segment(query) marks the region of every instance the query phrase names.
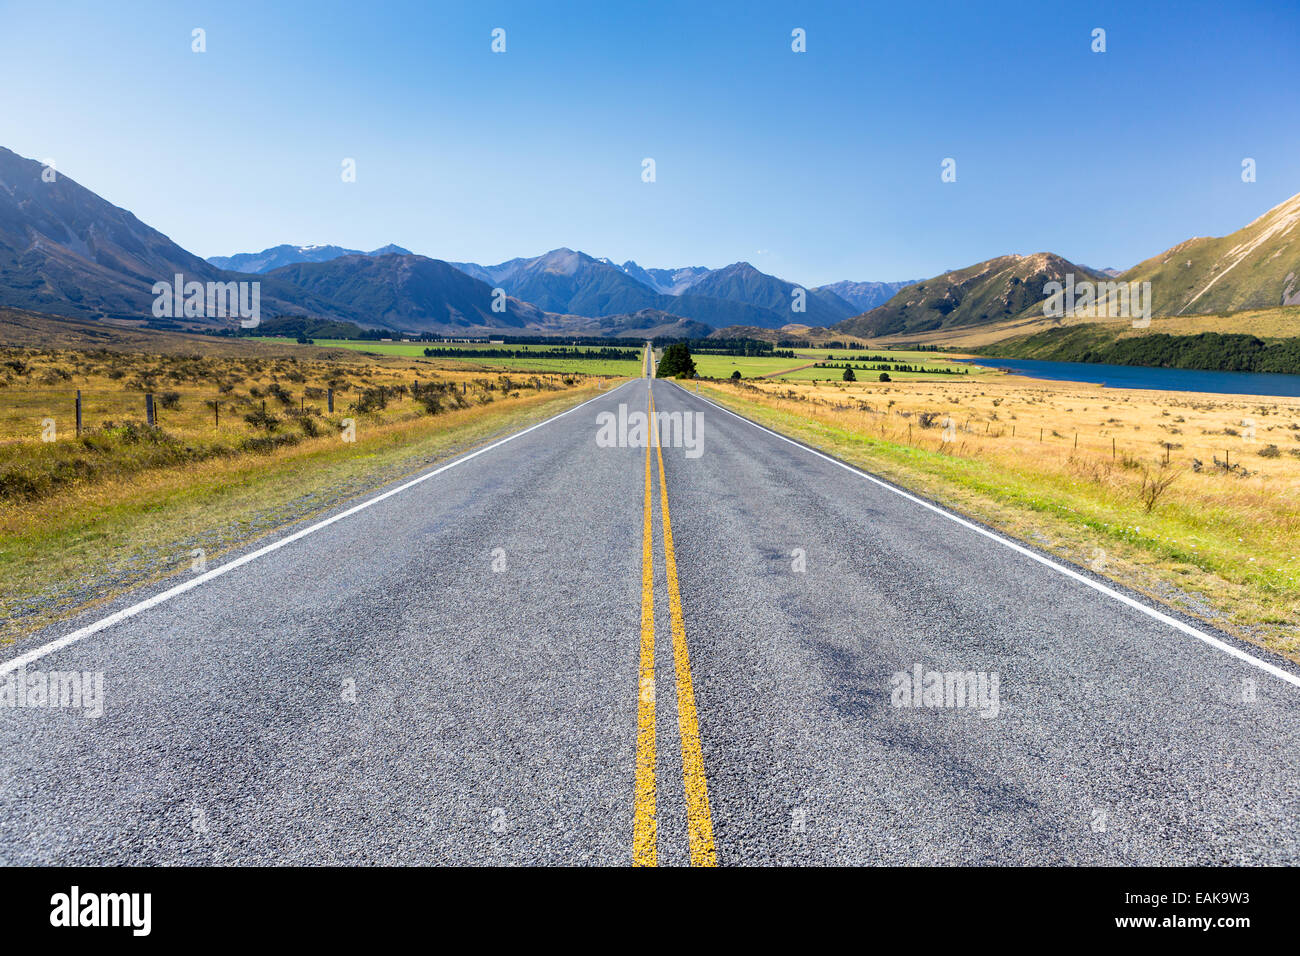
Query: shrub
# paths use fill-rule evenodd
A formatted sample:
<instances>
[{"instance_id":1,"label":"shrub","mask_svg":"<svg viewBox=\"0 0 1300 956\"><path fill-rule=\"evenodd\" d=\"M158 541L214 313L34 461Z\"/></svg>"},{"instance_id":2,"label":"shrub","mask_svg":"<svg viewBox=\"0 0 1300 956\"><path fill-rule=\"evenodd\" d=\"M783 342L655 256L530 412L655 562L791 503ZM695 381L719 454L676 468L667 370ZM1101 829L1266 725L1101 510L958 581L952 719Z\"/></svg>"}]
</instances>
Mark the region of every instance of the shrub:
<instances>
[{"instance_id":1,"label":"shrub","mask_svg":"<svg viewBox=\"0 0 1300 956\"><path fill-rule=\"evenodd\" d=\"M245 439L241 444L242 450L258 453L269 453L280 447L290 446L298 443L299 439L292 435L279 435L252 436Z\"/></svg>"},{"instance_id":2,"label":"shrub","mask_svg":"<svg viewBox=\"0 0 1300 956\"><path fill-rule=\"evenodd\" d=\"M276 430L280 423L280 419L266 411L265 408L259 408L254 411L245 415L244 420L250 425L256 428L264 428L268 433Z\"/></svg>"},{"instance_id":3,"label":"shrub","mask_svg":"<svg viewBox=\"0 0 1300 956\"><path fill-rule=\"evenodd\" d=\"M367 413L384 409L388 403L388 394L386 389L382 386L364 389L353 404L354 410L361 413Z\"/></svg>"},{"instance_id":4,"label":"shrub","mask_svg":"<svg viewBox=\"0 0 1300 956\"><path fill-rule=\"evenodd\" d=\"M179 408L180 404L180 396L179 392L173 391L167 391L160 394L158 397L160 407L165 410L175 410Z\"/></svg>"},{"instance_id":5,"label":"shrub","mask_svg":"<svg viewBox=\"0 0 1300 956\"><path fill-rule=\"evenodd\" d=\"M266 388L267 395L275 398L280 401L282 405L287 406L294 404L293 396L288 392L278 383L274 382Z\"/></svg>"},{"instance_id":6,"label":"shrub","mask_svg":"<svg viewBox=\"0 0 1300 956\"><path fill-rule=\"evenodd\" d=\"M846 382L852 382L856 381L856 376L854 370L850 367L845 367L842 378Z\"/></svg>"},{"instance_id":7,"label":"shrub","mask_svg":"<svg viewBox=\"0 0 1300 956\"><path fill-rule=\"evenodd\" d=\"M1154 509L1160 498L1169 487L1178 478L1178 473L1169 468L1162 466L1158 471L1151 471L1143 466L1139 497L1146 513L1150 514Z\"/></svg>"},{"instance_id":8,"label":"shrub","mask_svg":"<svg viewBox=\"0 0 1300 956\"><path fill-rule=\"evenodd\" d=\"M893 381L887 372L881 372L878 380L881 382L888 382Z\"/></svg>"}]
</instances>

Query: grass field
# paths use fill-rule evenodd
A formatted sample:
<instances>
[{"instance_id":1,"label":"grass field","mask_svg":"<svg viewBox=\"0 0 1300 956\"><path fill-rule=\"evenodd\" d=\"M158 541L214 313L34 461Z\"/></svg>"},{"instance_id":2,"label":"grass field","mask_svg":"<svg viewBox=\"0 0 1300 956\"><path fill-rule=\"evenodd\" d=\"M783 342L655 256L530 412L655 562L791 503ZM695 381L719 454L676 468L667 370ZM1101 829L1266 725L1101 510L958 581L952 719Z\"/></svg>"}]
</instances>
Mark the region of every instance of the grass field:
<instances>
[{"instance_id":1,"label":"grass field","mask_svg":"<svg viewBox=\"0 0 1300 956\"><path fill-rule=\"evenodd\" d=\"M955 368L968 371L970 377L989 374L989 370L971 368L952 362L948 356L930 351L850 349L795 349L795 358L757 357L699 354L692 355L701 378L729 378L737 369L744 378L777 377L782 379L838 381L843 379L843 367L815 367L818 362L863 364L855 360L865 357L874 359L864 364L873 365L880 364L875 358L883 358L889 362L908 365L920 365L928 369ZM923 372L889 371L890 378L898 380L933 379L940 376ZM854 369L859 380L877 379L880 372Z\"/></svg>"},{"instance_id":2,"label":"grass field","mask_svg":"<svg viewBox=\"0 0 1300 956\"><path fill-rule=\"evenodd\" d=\"M325 349L292 350L246 342L233 345L176 336L196 351L155 354L117 349L0 348L0 618L0 640L30 631L82 606L183 567L196 547L210 560L251 538L312 514L492 434L553 413L596 393L596 382L582 377L467 369L458 363L338 351L334 360ZM158 427L145 426L145 392L154 393ZM83 431L76 435L74 400L77 389L83 394ZM334 389L335 411L328 410L327 389Z\"/></svg>"},{"instance_id":3,"label":"grass field","mask_svg":"<svg viewBox=\"0 0 1300 956\"><path fill-rule=\"evenodd\" d=\"M443 364L452 363L475 369L513 370L557 374L632 376L640 373L640 361L595 359L553 358L547 354L567 346L563 343L524 346L514 345L491 346L485 343L442 343L386 342L316 339L313 348L345 349L365 355L423 358L425 348L481 351L498 348L503 354L499 357L469 356L462 359L442 355L430 360ZM695 353L693 357L699 376L706 378L729 378L737 369L745 379L776 375L801 380L841 380L844 369L807 367L822 361L842 362L866 355L880 355L900 364L922 364L930 368L952 367L954 363L946 356L929 351L848 349L798 349L795 358L738 356ZM922 373L890 371L891 379L926 379L936 377ZM258 340L286 347L297 345L292 339L266 337ZM513 353L524 348L536 356L517 357ZM991 374L986 370L969 369L969 375ZM859 376L878 377L879 372L859 372Z\"/></svg>"},{"instance_id":4,"label":"grass field","mask_svg":"<svg viewBox=\"0 0 1300 956\"><path fill-rule=\"evenodd\" d=\"M362 354L423 358L425 348L485 351L499 348L503 354L499 357L468 356L462 359L451 356L440 356L429 360L440 363L455 363L472 369L499 369L560 374L616 376L634 376L639 374L640 360L624 360L557 358L547 355L557 349L570 347L563 343L552 345L510 345L494 346L484 343L414 343L316 339L313 347L348 349ZM263 338L259 341L294 345L293 340L280 338ZM515 357L513 353L522 350L537 353L535 357Z\"/></svg>"},{"instance_id":5,"label":"grass field","mask_svg":"<svg viewBox=\"0 0 1300 956\"><path fill-rule=\"evenodd\" d=\"M1084 384L1028 381L1015 377L993 376L972 380L848 384L778 381L706 385L704 394L773 427L968 513L1028 542L1180 608L1244 638L1300 659L1300 400L1109 389Z\"/></svg>"},{"instance_id":6,"label":"grass field","mask_svg":"<svg viewBox=\"0 0 1300 956\"><path fill-rule=\"evenodd\" d=\"M746 378L768 375L806 364L813 360L802 358L785 358L721 355L693 353L692 358L696 366L697 374L703 378L729 378L736 369Z\"/></svg>"}]
</instances>

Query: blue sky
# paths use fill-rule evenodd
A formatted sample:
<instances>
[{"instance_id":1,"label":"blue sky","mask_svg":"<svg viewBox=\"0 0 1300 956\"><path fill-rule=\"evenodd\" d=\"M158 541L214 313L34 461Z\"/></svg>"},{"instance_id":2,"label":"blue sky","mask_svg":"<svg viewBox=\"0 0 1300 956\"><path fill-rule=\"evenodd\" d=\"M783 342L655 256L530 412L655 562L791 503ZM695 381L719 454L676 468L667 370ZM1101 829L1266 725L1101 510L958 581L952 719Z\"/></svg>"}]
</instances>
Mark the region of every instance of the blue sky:
<instances>
[{"instance_id":1,"label":"blue sky","mask_svg":"<svg viewBox=\"0 0 1300 956\"><path fill-rule=\"evenodd\" d=\"M1087 265L1126 267L1191 236L1228 233L1300 190L1300 5L1292 3L735 3L87 3L32 4L0 2L0 144L34 159L53 158L65 173L202 256L254 251L282 242L339 244L367 250L392 241L432 257L490 263L564 246L648 266L721 265L741 259L795 282L919 278L1002 254L1050 250ZM1241 182L1242 158L1257 160L1258 182ZM1090 52L1093 28L1106 28L1107 52ZM957 182L939 181L943 158L956 159ZM190 52L194 27L206 29L207 53ZM807 53L790 51L794 27L806 29ZM357 182L340 181L345 156L357 160ZM489 50L495 27L506 29L506 53ZM640 179L645 156L656 160L656 182Z\"/></svg>"}]
</instances>

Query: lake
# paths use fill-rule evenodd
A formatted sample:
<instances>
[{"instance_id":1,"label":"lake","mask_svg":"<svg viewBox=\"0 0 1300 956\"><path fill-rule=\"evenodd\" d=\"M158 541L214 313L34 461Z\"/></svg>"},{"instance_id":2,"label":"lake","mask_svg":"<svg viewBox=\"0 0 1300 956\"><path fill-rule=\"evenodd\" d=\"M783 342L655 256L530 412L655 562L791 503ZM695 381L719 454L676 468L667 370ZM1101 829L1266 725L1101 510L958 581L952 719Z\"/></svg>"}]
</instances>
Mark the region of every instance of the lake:
<instances>
[{"instance_id":1,"label":"lake","mask_svg":"<svg viewBox=\"0 0 1300 956\"><path fill-rule=\"evenodd\" d=\"M1266 373L1208 371L1021 359L977 358L958 360L987 367L1005 369L1014 373L1044 379L1102 384L1107 387L1267 396L1300 397L1300 376Z\"/></svg>"}]
</instances>

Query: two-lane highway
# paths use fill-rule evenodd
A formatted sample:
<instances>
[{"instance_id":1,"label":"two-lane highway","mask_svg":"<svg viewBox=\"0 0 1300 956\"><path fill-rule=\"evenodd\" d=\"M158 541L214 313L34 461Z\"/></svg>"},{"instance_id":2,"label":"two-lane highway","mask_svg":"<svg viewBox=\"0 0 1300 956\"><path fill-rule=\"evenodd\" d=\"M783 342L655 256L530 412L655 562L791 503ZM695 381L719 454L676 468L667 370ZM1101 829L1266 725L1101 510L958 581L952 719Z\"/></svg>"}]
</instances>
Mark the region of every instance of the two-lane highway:
<instances>
[{"instance_id":1,"label":"two-lane highway","mask_svg":"<svg viewBox=\"0 0 1300 956\"><path fill-rule=\"evenodd\" d=\"M159 601L141 593L115 606L131 613L39 654L50 633L9 651L9 672L104 672L104 716L46 707L0 707L0 860L13 863L876 863L1293 863L1300 860L1300 690L1291 667L1233 654L1011 546L738 417L669 382L638 380L412 484ZM650 411L666 417L661 430L636 428ZM103 610L65 627L71 634L103 617Z\"/></svg>"}]
</instances>

